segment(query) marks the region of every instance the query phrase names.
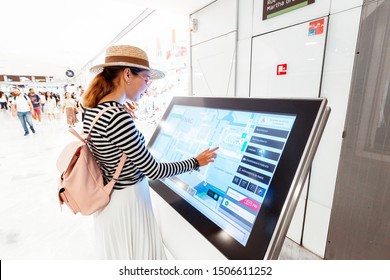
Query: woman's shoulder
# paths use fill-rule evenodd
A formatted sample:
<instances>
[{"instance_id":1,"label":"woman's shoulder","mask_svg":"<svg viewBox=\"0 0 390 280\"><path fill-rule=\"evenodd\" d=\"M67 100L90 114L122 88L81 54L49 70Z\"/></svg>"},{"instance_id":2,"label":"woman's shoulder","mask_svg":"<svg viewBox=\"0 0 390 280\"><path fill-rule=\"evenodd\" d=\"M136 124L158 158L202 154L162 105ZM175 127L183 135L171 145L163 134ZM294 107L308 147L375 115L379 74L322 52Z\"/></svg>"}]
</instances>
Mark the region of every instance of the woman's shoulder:
<instances>
[{"instance_id":1,"label":"woman's shoulder","mask_svg":"<svg viewBox=\"0 0 390 280\"><path fill-rule=\"evenodd\" d=\"M105 113L107 113L111 115L112 115L120 113L125 112L125 111L121 104L118 103L114 101L108 101L110 102L99 103L97 107L93 108L96 113L97 111L97 113L103 110L105 110L104 114Z\"/></svg>"},{"instance_id":2,"label":"woman's shoulder","mask_svg":"<svg viewBox=\"0 0 390 280\"><path fill-rule=\"evenodd\" d=\"M103 109L104 111L102 114L101 118L106 119L112 119L122 115L127 116L128 114L121 104L118 103L113 101L109 101L111 102L106 102L98 104L96 107L92 108L86 108L86 115L89 115L90 117L94 117L99 114Z\"/></svg>"}]
</instances>

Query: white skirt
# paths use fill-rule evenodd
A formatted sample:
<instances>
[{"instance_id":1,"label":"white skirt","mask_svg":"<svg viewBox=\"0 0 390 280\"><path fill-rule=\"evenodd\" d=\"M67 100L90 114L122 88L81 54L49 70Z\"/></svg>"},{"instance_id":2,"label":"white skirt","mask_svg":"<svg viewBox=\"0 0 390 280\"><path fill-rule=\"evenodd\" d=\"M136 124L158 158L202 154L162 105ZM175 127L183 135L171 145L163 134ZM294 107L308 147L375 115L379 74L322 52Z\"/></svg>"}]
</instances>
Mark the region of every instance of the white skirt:
<instances>
[{"instance_id":1,"label":"white skirt","mask_svg":"<svg viewBox=\"0 0 390 280\"><path fill-rule=\"evenodd\" d=\"M113 190L110 203L102 210L94 214L94 221L95 235L97 254L99 259L121 260L161 260L166 259L166 256L163 243L159 229L153 213L148 182L147 179L121 190Z\"/></svg>"}]
</instances>

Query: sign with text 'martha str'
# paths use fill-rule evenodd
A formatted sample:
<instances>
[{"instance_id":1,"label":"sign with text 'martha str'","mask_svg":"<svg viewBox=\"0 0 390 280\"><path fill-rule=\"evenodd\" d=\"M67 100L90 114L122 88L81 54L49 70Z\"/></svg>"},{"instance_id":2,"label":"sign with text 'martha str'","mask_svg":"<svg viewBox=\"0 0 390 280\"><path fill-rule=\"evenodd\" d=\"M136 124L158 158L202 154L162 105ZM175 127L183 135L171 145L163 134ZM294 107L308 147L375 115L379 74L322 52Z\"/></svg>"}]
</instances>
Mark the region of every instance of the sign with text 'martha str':
<instances>
[{"instance_id":1,"label":"sign with text 'martha str'","mask_svg":"<svg viewBox=\"0 0 390 280\"><path fill-rule=\"evenodd\" d=\"M263 20L269 19L271 18L294 10L314 3L316 1L314 0L263 0Z\"/></svg>"}]
</instances>

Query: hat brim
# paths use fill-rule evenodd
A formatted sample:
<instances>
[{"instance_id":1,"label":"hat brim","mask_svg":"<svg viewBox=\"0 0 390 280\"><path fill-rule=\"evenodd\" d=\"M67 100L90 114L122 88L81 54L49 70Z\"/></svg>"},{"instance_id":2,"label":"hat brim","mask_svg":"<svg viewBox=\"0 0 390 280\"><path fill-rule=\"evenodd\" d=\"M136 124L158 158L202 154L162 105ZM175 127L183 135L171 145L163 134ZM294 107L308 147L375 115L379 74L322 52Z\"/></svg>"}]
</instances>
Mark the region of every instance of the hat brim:
<instances>
[{"instance_id":1,"label":"hat brim","mask_svg":"<svg viewBox=\"0 0 390 280\"><path fill-rule=\"evenodd\" d=\"M165 75L162 71L155 69L143 66L138 64L134 64L125 62L110 62L112 63L107 63L94 66L90 69L90 72L94 74L98 74L102 72L105 66L106 67L116 66L133 67L148 70L150 73L150 79L160 79L165 77Z\"/></svg>"}]
</instances>

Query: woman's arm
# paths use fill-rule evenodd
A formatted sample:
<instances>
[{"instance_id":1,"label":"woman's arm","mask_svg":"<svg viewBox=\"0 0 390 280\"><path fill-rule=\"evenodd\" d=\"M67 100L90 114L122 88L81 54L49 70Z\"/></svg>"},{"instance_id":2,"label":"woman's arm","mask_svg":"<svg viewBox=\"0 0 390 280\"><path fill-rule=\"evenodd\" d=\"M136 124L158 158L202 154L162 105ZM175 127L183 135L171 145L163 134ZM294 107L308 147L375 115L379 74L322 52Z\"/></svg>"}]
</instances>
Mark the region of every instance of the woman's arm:
<instances>
[{"instance_id":1,"label":"woman's arm","mask_svg":"<svg viewBox=\"0 0 390 280\"><path fill-rule=\"evenodd\" d=\"M116 146L125 153L130 161L146 176L154 180L169 177L191 171L196 170L199 166L203 166L214 161L216 154L215 152L217 148L205 150L196 157L186 159L181 161L173 162L157 162L145 145L141 135L128 113L122 111L114 114L107 126L107 136L115 146Z\"/></svg>"}]
</instances>

